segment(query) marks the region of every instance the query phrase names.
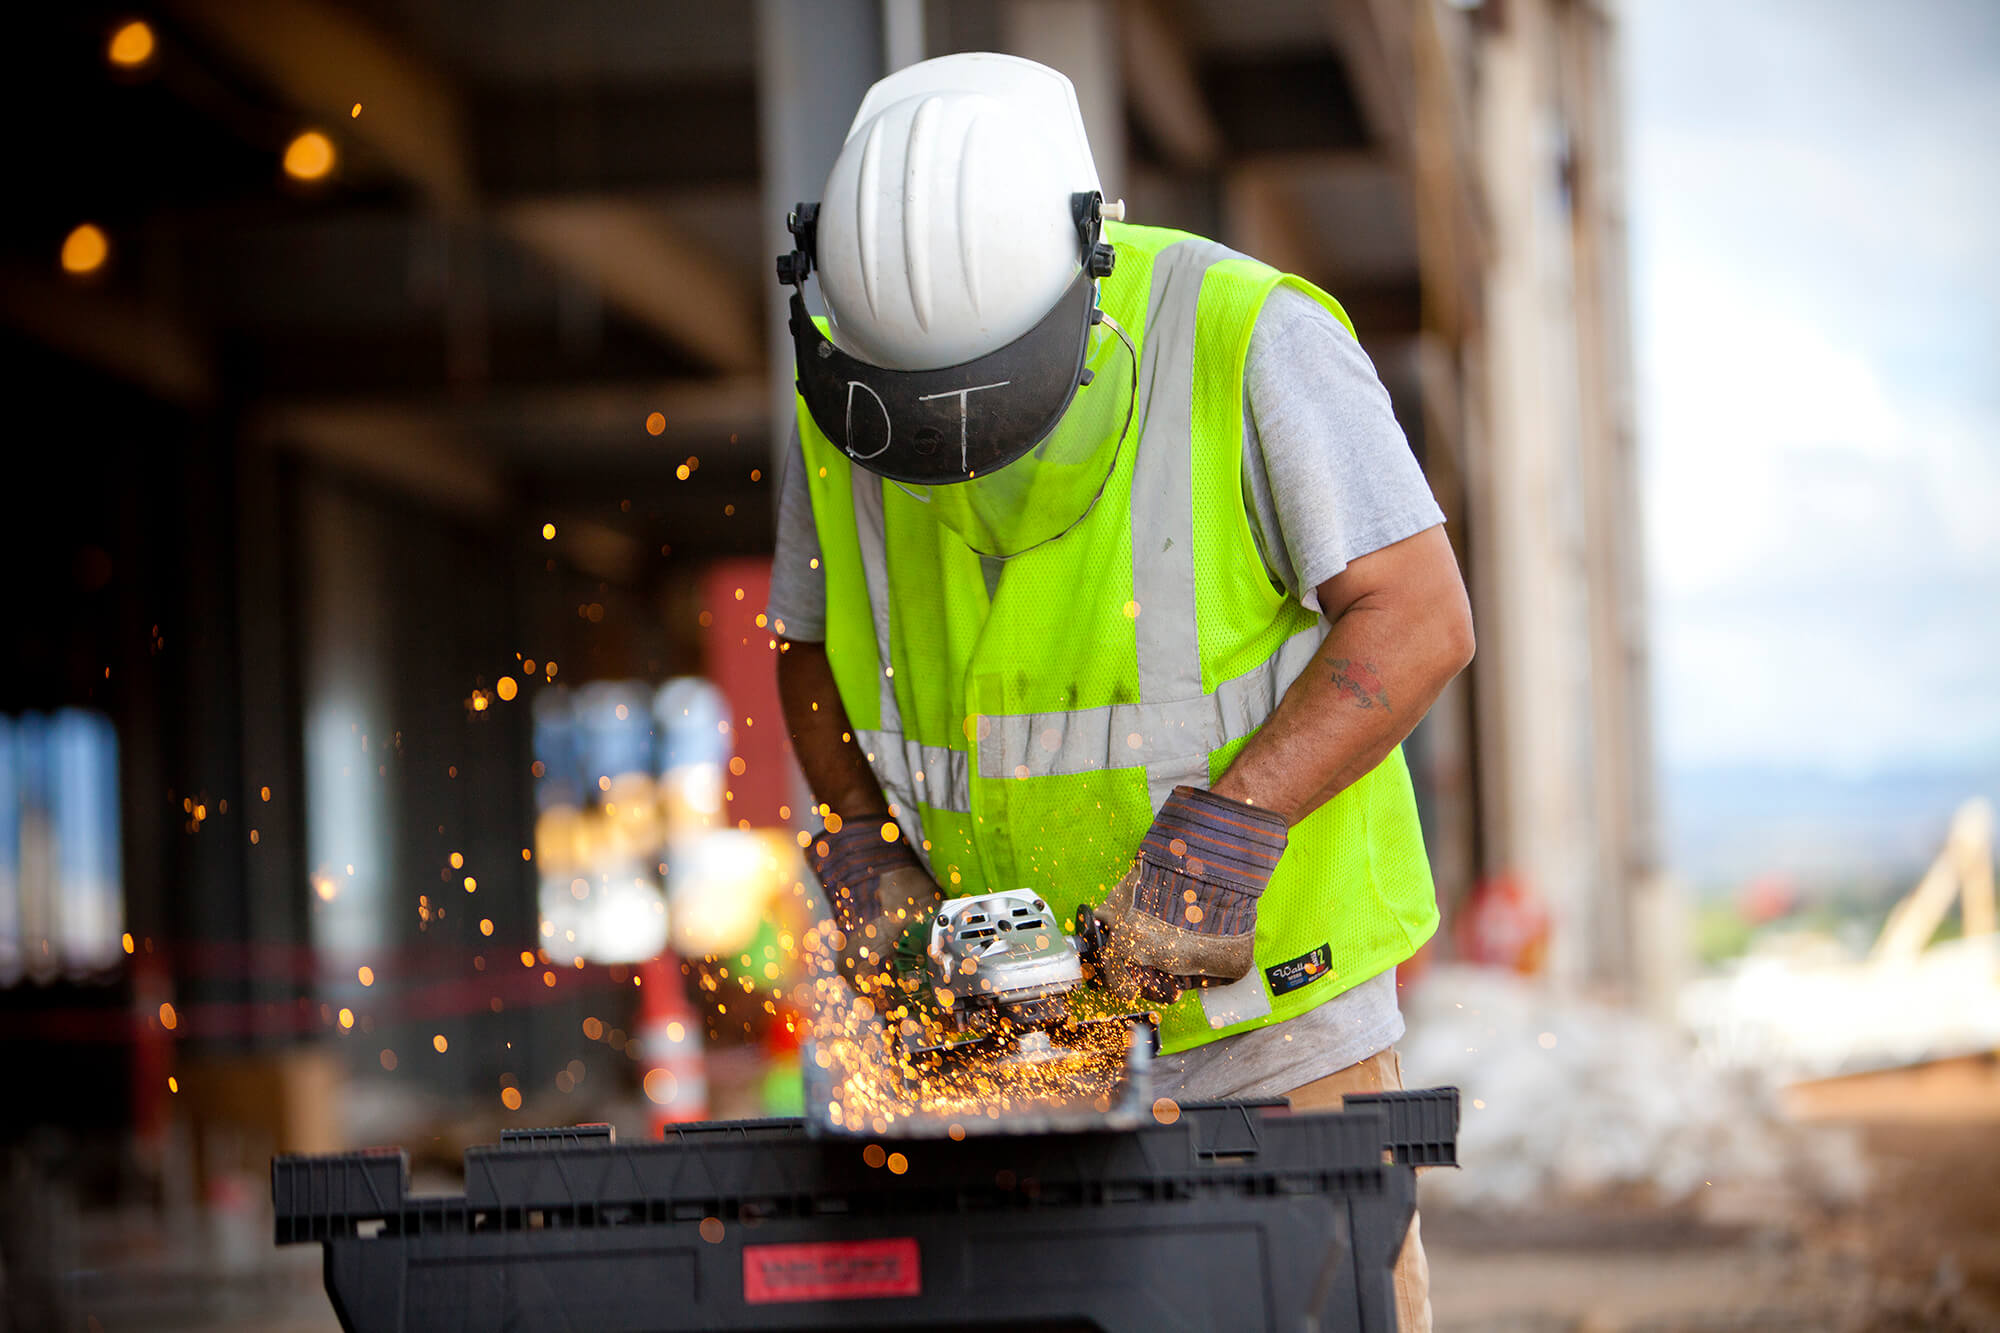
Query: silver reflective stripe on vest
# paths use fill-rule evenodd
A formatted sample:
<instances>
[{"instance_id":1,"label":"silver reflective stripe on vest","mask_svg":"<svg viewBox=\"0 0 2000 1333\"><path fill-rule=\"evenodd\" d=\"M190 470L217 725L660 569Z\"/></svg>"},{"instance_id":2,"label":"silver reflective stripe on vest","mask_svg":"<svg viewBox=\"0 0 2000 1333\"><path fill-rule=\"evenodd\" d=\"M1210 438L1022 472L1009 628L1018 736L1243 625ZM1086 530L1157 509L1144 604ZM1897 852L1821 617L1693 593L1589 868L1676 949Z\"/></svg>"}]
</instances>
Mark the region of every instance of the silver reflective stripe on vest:
<instances>
[{"instance_id":1,"label":"silver reflective stripe on vest","mask_svg":"<svg viewBox=\"0 0 2000 1333\"><path fill-rule=\"evenodd\" d=\"M885 529L880 478L862 468L853 468L851 485L862 568L877 644L877 681L881 730L856 732L856 737L911 846L922 849L925 842L918 802L924 800L935 807L963 812L969 809L969 782L965 779L966 756L958 755L954 764L947 749L919 745L904 738L891 668L891 621Z\"/></svg>"},{"instance_id":2,"label":"silver reflective stripe on vest","mask_svg":"<svg viewBox=\"0 0 2000 1333\"><path fill-rule=\"evenodd\" d=\"M1143 403L1142 426L1131 492L1131 516L1137 669L1141 705L1123 733L1110 723L1114 747L1138 736L1142 744L1126 746L1128 755L1154 749L1145 759L1151 803L1157 812L1176 784L1208 786L1207 746L1192 744L1191 728L1206 719L1154 716L1160 707L1189 708L1202 694L1194 561L1192 398L1197 315L1202 277L1211 264L1238 256L1224 246L1193 238L1175 244L1155 255L1139 379Z\"/></svg>"},{"instance_id":3,"label":"silver reflective stripe on vest","mask_svg":"<svg viewBox=\"0 0 2000 1333\"><path fill-rule=\"evenodd\" d=\"M979 748L981 778L1046 777L1146 765L1150 782L1155 771L1184 774L1179 780L1206 787L1210 753L1257 730L1313 658L1326 633L1323 624L1291 636L1264 664L1220 685L1213 694L1157 704L1116 705L1076 711L983 717L984 735Z\"/></svg>"},{"instance_id":4,"label":"silver reflective stripe on vest","mask_svg":"<svg viewBox=\"0 0 2000 1333\"><path fill-rule=\"evenodd\" d=\"M881 727L888 732L901 732L900 712L889 670L893 661L891 653L891 616L888 583L889 579L880 478L862 468L852 468L852 493L863 574L870 606L878 651L877 674Z\"/></svg>"},{"instance_id":5,"label":"silver reflective stripe on vest","mask_svg":"<svg viewBox=\"0 0 2000 1333\"><path fill-rule=\"evenodd\" d=\"M919 743L898 733L882 731L861 731L856 737L889 799L913 810L917 801L938 809L961 813L970 813L970 756L963 752Z\"/></svg>"}]
</instances>

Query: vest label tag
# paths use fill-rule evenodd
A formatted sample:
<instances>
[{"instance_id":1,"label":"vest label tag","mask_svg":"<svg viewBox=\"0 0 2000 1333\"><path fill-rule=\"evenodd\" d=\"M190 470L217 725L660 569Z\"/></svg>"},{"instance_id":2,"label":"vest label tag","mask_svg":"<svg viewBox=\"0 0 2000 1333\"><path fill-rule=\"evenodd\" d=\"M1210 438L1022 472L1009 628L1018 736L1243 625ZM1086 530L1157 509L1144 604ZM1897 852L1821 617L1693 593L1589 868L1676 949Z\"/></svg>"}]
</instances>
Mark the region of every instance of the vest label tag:
<instances>
[{"instance_id":1,"label":"vest label tag","mask_svg":"<svg viewBox=\"0 0 2000 1333\"><path fill-rule=\"evenodd\" d=\"M1265 968L1271 993L1276 996L1286 994L1332 974L1330 963L1330 944L1323 944L1308 953L1293 959Z\"/></svg>"}]
</instances>

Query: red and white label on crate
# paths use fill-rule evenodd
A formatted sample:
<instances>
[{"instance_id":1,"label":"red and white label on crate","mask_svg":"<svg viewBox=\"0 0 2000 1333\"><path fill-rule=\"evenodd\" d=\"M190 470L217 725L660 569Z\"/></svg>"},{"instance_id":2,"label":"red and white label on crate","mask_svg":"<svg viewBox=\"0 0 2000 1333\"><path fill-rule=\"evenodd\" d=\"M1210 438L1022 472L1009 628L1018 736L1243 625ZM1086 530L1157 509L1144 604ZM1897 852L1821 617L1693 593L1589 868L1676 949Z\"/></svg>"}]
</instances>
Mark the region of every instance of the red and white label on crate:
<instances>
[{"instance_id":1,"label":"red and white label on crate","mask_svg":"<svg viewBox=\"0 0 2000 1333\"><path fill-rule=\"evenodd\" d=\"M919 1248L914 1236L862 1241L751 1245L743 1248L744 1296L747 1303L766 1303L913 1296L921 1293Z\"/></svg>"}]
</instances>

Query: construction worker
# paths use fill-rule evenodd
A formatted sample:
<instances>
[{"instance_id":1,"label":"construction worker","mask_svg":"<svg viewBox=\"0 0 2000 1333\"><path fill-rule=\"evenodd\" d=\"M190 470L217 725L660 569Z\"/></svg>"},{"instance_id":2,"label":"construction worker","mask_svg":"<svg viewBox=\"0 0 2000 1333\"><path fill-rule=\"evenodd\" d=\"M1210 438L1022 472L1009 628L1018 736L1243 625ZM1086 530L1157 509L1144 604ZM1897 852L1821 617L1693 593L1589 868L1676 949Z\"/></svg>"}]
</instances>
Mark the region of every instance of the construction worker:
<instances>
[{"instance_id":1,"label":"construction worker","mask_svg":"<svg viewBox=\"0 0 2000 1333\"><path fill-rule=\"evenodd\" d=\"M1121 224L1122 206L1105 204L1072 86L1058 71L1010 56L964 53L912 65L876 83L864 99L820 200L790 218L798 248L778 265L793 294L799 437L785 471L770 605L785 717L807 780L828 813L814 862L847 938L887 940L949 896L1030 886L1063 916L1095 909L1114 945L1107 983L1161 1009L1162 1091L1186 1100L1287 1094L1298 1107L1335 1107L1344 1093L1400 1087L1395 971L1434 931L1438 914L1401 741L1473 652L1469 607L1440 513L1340 305L1312 285L1188 233ZM1414 1223L1396 1274L1402 1327L1429 1328L1427 1285ZM816 276L828 321L813 322L801 297Z\"/></svg>"}]
</instances>

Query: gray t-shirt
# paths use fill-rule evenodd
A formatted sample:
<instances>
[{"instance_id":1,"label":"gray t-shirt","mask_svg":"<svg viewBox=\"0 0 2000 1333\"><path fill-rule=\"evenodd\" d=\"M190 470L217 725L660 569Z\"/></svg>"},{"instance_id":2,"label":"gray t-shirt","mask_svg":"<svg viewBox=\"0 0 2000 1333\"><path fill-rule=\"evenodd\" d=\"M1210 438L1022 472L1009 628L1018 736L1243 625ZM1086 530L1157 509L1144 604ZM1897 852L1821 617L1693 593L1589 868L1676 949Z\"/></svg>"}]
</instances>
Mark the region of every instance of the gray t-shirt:
<instances>
[{"instance_id":1,"label":"gray t-shirt","mask_svg":"<svg viewBox=\"0 0 2000 1333\"><path fill-rule=\"evenodd\" d=\"M1252 525L1271 575L1309 609L1320 610L1317 588L1354 560L1444 522L1391 408L1387 392L1363 349L1325 309L1305 294L1281 286L1269 297L1253 331L1245 367L1244 491ZM1291 1020L1159 1059L1155 1079L1161 1093L1188 1100L1277 1094L1342 1069L1394 1043L1403 1033L1392 969ZM786 639L820 643L825 637L825 587L805 470L796 437L784 460L768 616Z\"/></svg>"}]
</instances>

